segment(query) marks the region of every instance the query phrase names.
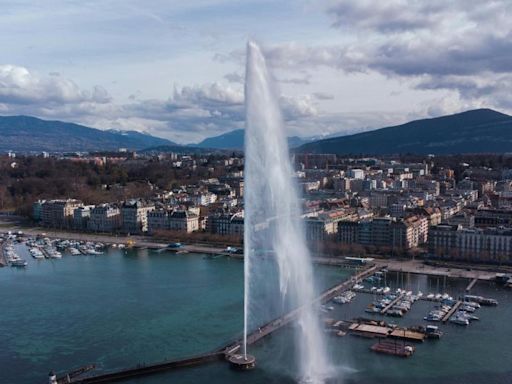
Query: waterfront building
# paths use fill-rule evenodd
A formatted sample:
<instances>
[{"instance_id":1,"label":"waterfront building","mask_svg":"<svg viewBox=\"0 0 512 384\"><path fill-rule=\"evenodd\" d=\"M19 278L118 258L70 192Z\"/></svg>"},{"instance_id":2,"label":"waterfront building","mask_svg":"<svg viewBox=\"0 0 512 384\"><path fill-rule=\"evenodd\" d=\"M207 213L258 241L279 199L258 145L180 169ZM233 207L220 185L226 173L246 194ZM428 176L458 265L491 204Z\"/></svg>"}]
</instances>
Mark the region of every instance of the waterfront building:
<instances>
[{"instance_id":1,"label":"waterfront building","mask_svg":"<svg viewBox=\"0 0 512 384\"><path fill-rule=\"evenodd\" d=\"M305 231L307 240L315 241L319 241L327 239L332 236L335 237L338 231L338 223L343 220L353 220L357 218L357 216L353 211L337 210L333 210L331 211L323 212L313 215L308 215L305 219Z\"/></svg>"},{"instance_id":2,"label":"waterfront building","mask_svg":"<svg viewBox=\"0 0 512 384\"><path fill-rule=\"evenodd\" d=\"M84 205L81 201L73 199L68 199L64 200L52 200L44 201L41 205L41 225L48 227L59 228L67 228L71 226L72 222L74 209Z\"/></svg>"},{"instance_id":3,"label":"waterfront building","mask_svg":"<svg viewBox=\"0 0 512 384\"><path fill-rule=\"evenodd\" d=\"M185 210L175 210L168 216L169 222L169 230L188 232L187 233L193 232L199 230L199 215L195 213Z\"/></svg>"},{"instance_id":4,"label":"waterfront building","mask_svg":"<svg viewBox=\"0 0 512 384\"><path fill-rule=\"evenodd\" d=\"M141 233L147 232L147 213L155 209L154 204L150 203L140 200L129 200L131 201L124 202L121 207L122 223L122 231L126 233L140 234Z\"/></svg>"},{"instance_id":5,"label":"waterfront building","mask_svg":"<svg viewBox=\"0 0 512 384\"><path fill-rule=\"evenodd\" d=\"M169 216L172 212L172 209L167 209L161 208L148 212L147 218L148 230L148 234L152 234L160 230L170 230L169 221Z\"/></svg>"},{"instance_id":6,"label":"waterfront building","mask_svg":"<svg viewBox=\"0 0 512 384\"><path fill-rule=\"evenodd\" d=\"M209 215L207 219L206 230L211 233L214 234L234 236L242 238L244 231L244 219L242 213L229 214L225 213L218 214L213 214Z\"/></svg>"},{"instance_id":7,"label":"waterfront building","mask_svg":"<svg viewBox=\"0 0 512 384\"><path fill-rule=\"evenodd\" d=\"M413 216L398 220L387 217L383 217L357 221L358 222L342 221L338 222L338 233L337 238L339 242L346 244L358 244L366 246L385 247L392 249L409 249L417 247L427 241L428 231L428 218L420 216Z\"/></svg>"},{"instance_id":8,"label":"waterfront building","mask_svg":"<svg viewBox=\"0 0 512 384\"><path fill-rule=\"evenodd\" d=\"M196 231L200 229L200 218L199 213L191 210L182 210L161 209L155 210L148 213L148 232L151 234L159 230L179 231L189 233Z\"/></svg>"},{"instance_id":9,"label":"waterfront building","mask_svg":"<svg viewBox=\"0 0 512 384\"><path fill-rule=\"evenodd\" d=\"M121 210L116 206L108 204L102 204L92 208L90 212L90 216L87 224L87 228L92 231L103 232L114 232L118 231L121 227Z\"/></svg>"},{"instance_id":10,"label":"waterfront building","mask_svg":"<svg viewBox=\"0 0 512 384\"><path fill-rule=\"evenodd\" d=\"M466 228L456 225L442 225L430 227L428 247L430 255L446 259L498 263L512 263L512 230L503 228Z\"/></svg>"},{"instance_id":11,"label":"waterfront building","mask_svg":"<svg viewBox=\"0 0 512 384\"><path fill-rule=\"evenodd\" d=\"M90 205L86 206L83 206L75 208L73 212L73 221L72 225L74 229L83 230L87 229L87 224L90 217L91 210L94 208L94 205Z\"/></svg>"},{"instance_id":12,"label":"waterfront building","mask_svg":"<svg viewBox=\"0 0 512 384\"><path fill-rule=\"evenodd\" d=\"M32 217L35 221L39 222L42 218L42 206L45 201L46 200L37 200L39 201L34 202L32 206Z\"/></svg>"}]
</instances>

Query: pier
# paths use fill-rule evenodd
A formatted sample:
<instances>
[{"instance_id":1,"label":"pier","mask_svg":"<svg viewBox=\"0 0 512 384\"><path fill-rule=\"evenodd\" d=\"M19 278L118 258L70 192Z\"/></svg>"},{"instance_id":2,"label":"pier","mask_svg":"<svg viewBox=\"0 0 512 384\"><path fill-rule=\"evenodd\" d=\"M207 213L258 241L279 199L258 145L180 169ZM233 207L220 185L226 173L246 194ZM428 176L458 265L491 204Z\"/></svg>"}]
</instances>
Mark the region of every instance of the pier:
<instances>
[{"instance_id":1,"label":"pier","mask_svg":"<svg viewBox=\"0 0 512 384\"><path fill-rule=\"evenodd\" d=\"M57 384L94 384L115 382L177 369L195 366L218 361L229 361L230 358L240 353L244 341L240 339L230 343L223 347L210 352L183 359L169 360L157 363L149 364L142 364L131 368L80 378L70 378L69 372L57 378ZM247 335L247 344L251 345L287 325L297 318L303 309L302 307L293 310L284 315L265 324ZM355 281L363 279L376 271L377 267L374 265L368 267L349 279L328 289L318 296L311 305L315 305L322 304L330 300L335 296L351 288Z\"/></svg>"},{"instance_id":2,"label":"pier","mask_svg":"<svg viewBox=\"0 0 512 384\"><path fill-rule=\"evenodd\" d=\"M468 285L465 290L467 291L465 292L470 292L471 290L477 282L478 281L478 277L471 280L471 281Z\"/></svg>"},{"instance_id":3,"label":"pier","mask_svg":"<svg viewBox=\"0 0 512 384\"><path fill-rule=\"evenodd\" d=\"M4 242L2 243L0 243L0 267L6 267L8 264L6 258L5 259L4 248L6 243Z\"/></svg>"},{"instance_id":4,"label":"pier","mask_svg":"<svg viewBox=\"0 0 512 384\"><path fill-rule=\"evenodd\" d=\"M225 358L223 351L214 351L214 352L180 360L168 361L147 365L140 365L136 367L124 370L78 379L72 379L68 382L65 377L57 379L58 384L89 384L108 383L123 380L140 376L144 376L174 369L189 367L216 361L221 361Z\"/></svg>"},{"instance_id":5,"label":"pier","mask_svg":"<svg viewBox=\"0 0 512 384\"><path fill-rule=\"evenodd\" d=\"M445 323L449 320L452 315L457 311L460 306L461 306L462 302L460 300L456 302L446 314L442 319L442 322Z\"/></svg>"},{"instance_id":6,"label":"pier","mask_svg":"<svg viewBox=\"0 0 512 384\"><path fill-rule=\"evenodd\" d=\"M387 313L389 309L393 307L394 305L404 297L404 295L403 293L399 295L386 306L382 309L380 313L383 315Z\"/></svg>"}]
</instances>

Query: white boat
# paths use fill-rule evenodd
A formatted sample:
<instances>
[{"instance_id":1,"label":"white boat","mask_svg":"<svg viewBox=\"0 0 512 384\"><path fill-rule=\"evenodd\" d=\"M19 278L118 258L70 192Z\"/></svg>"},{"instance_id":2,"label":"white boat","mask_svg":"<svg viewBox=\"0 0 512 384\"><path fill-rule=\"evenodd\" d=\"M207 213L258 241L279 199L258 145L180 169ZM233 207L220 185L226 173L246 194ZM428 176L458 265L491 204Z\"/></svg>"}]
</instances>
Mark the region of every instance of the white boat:
<instances>
[{"instance_id":1,"label":"white boat","mask_svg":"<svg viewBox=\"0 0 512 384\"><path fill-rule=\"evenodd\" d=\"M100 251L98 251L95 249L90 248L90 249L87 250L87 253L91 255L101 255L104 253Z\"/></svg>"},{"instance_id":2,"label":"white boat","mask_svg":"<svg viewBox=\"0 0 512 384\"><path fill-rule=\"evenodd\" d=\"M480 308L481 306L480 304L475 302L469 301L463 301L463 305L467 305L472 307L476 309Z\"/></svg>"},{"instance_id":3,"label":"white boat","mask_svg":"<svg viewBox=\"0 0 512 384\"><path fill-rule=\"evenodd\" d=\"M451 322L458 325L468 326L469 324L469 319L466 317L459 315L455 315L450 318L450 322Z\"/></svg>"},{"instance_id":4,"label":"white boat","mask_svg":"<svg viewBox=\"0 0 512 384\"><path fill-rule=\"evenodd\" d=\"M76 248L73 247L69 248L69 250L72 256L73 255L81 255L81 252Z\"/></svg>"},{"instance_id":5,"label":"white boat","mask_svg":"<svg viewBox=\"0 0 512 384\"><path fill-rule=\"evenodd\" d=\"M48 258L55 259L61 259L62 257L62 256L61 252L60 252L55 249L48 247L46 250Z\"/></svg>"},{"instance_id":6,"label":"white boat","mask_svg":"<svg viewBox=\"0 0 512 384\"><path fill-rule=\"evenodd\" d=\"M44 259L44 255L39 248L33 247L34 248L30 248L29 251L34 258L37 259Z\"/></svg>"},{"instance_id":7,"label":"white boat","mask_svg":"<svg viewBox=\"0 0 512 384\"><path fill-rule=\"evenodd\" d=\"M19 258L11 262L10 265L13 267L25 267L29 264L23 259Z\"/></svg>"},{"instance_id":8,"label":"white boat","mask_svg":"<svg viewBox=\"0 0 512 384\"><path fill-rule=\"evenodd\" d=\"M462 305L460 308L460 310L466 312L471 313L475 312L476 309L474 307L467 305Z\"/></svg>"}]
</instances>

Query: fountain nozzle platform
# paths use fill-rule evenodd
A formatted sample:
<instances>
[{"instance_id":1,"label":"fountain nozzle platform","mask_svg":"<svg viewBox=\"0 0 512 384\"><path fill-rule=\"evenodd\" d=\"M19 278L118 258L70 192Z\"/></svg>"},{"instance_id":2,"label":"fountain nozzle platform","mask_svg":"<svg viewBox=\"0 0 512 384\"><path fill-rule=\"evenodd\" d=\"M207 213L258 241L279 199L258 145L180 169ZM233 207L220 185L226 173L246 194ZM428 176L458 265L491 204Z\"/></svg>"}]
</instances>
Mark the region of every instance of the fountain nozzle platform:
<instances>
[{"instance_id":1,"label":"fountain nozzle platform","mask_svg":"<svg viewBox=\"0 0 512 384\"><path fill-rule=\"evenodd\" d=\"M256 364L256 360L254 356L247 354L246 355L242 354L235 354L228 356L228 360L232 369L239 370L250 370L254 368Z\"/></svg>"}]
</instances>

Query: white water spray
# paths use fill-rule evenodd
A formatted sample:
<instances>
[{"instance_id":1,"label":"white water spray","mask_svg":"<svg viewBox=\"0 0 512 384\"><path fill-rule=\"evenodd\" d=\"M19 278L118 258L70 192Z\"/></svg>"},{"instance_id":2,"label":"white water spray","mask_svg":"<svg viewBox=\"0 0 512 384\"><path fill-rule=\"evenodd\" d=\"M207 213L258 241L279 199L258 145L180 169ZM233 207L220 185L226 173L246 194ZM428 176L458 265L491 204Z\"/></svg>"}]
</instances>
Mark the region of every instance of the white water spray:
<instances>
[{"instance_id":1,"label":"white water spray","mask_svg":"<svg viewBox=\"0 0 512 384\"><path fill-rule=\"evenodd\" d=\"M248 42L247 49L246 80L245 88L246 110L244 193L245 209L245 266L244 339L243 354L247 353L247 334L256 327L289 309L302 307L296 329L296 346L301 379L313 383L323 383L329 366L318 317L313 302L315 298L314 280L310 255L305 242L300 213L301 209L292 177L292 169L278 101L264 58L259 47L254 42Z\"/></svg>"}]
</instances>

